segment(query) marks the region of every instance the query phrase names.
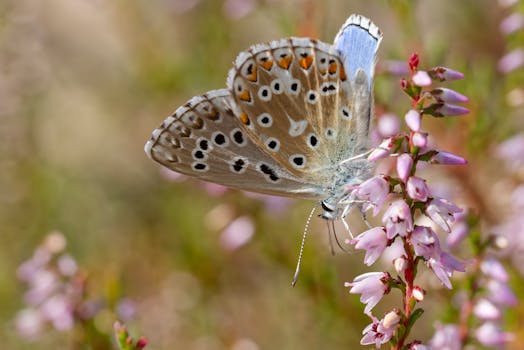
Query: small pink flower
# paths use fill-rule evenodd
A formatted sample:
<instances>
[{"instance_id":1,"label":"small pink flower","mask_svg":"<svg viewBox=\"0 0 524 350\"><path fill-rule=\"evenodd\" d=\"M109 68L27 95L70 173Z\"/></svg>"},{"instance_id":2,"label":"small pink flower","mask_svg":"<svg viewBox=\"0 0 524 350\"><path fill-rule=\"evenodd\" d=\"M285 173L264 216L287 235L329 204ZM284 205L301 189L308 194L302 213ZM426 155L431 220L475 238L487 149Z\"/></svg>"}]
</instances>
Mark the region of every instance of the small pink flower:
<instances>
[{"instance_id":1,"label":"small pink flower","mask_svg":"<svg viewBox=\"0 0 524 350\"><path fill-rule=\"evenodd\" d=\"M441 252L440 256L431 258L427 261L428 265L433 271L437 277L448 289L452 289L452 286L449 277L451 277L454 271L465 272L465 268L468 262L463 262L457 259L450 254L446 252Z\"/></svg>"},{"instance_id":2,"label":"small pink flower","mask_svg":"<svg viewBox=\"0 0 524 350\"><path fill-rule=\"evenodd\" d=\"M447 325L437 325L436 327L437 329L430 341L430 345L432 350L463 350L459 328L455 325L449 324Z\"/></svg>"},{"instance_id":3,"label":"small pink flower","mask_svg":"<svg viewBox=\"0 0 524 350\"><path fill-rule=\"evenodd\" d=\"M505 268L500 261L493 257L488 257L483 260L480 265L480 269L482 273L491 278L500 282L505 283L509 282L509 277L508 273Z\"/></svg>"},{"instance_id":4,"label":"small pink flower","mask_svg":"<svg viewBox=\"0 0 524 350\"><path fill-rule=\"evenodd\" d=\"M398 200L390 204L390 205L384 214L382 221L386 226L387 238L392 240L396 235L405 236L409 232L413 231L413 225L411 213L410 209L406 202L402 200Z\"/></svg>"},{"instance_id":5,"label":"small pink flower","mask_svg":"<svg viewBox=\"0 0 524 350\"><path fill-rule=\"evenodd\" d=\"M462 241L468 236L470 228L469 227L467 223L463 221L458 221L460 222L455 222L451 229L451 231L447 237L446 240L447 244L450 248L454 248L459 246Z\"/></svg>"},{"instance_id":6,"label":"small pink flower","mask_svg":"<svg viewBox=\"0 0 524 350\"><path fill-rule=\"evenodd\" d=\"M227 226L222 232L220 239L221 244L223 248L229 251L232 251L237 249L249 242L253 235L254 235L255 229L253 222L248 216L243 216L236 219Z\"/></svg>"},{"instance_id":7,"label":"small pink flower","mask_svg":"<svg viewBox=\"0 0 524 350\"><path fill-rule=\"evenodd\" d=\"M434 222L444 230L449 233L451 230L451 225L455 220L454 214L462 212L462 210L454 204L447 200L442 198L435 197L431 200L426 208L425 212Z\"/></svg>"},{"instance_id":8,"label":"small pink flower","mask_svg":"<svg viewBox=\"0 0 524 350\"><path fill-rule=\"evenodd\" d=\"M42 316L40 312L32 308L28 308L22 310L17 313L15 320L15 326L18 333L22 336L28 340L34 340L40 335L43 330L45 321Z\"/></svg>"},{"instance_id":9,"label":"small pink flower","mask_svg":"<svg viewBox=\"0 0 524 350\"><path fill-rule=\"evenodd\" d=\"M518 13L513 13L507 17L501 22L499 27L501 32L506 35L513 33L524 28L524 17L522 14Z\"/></svg>"},{"instance_id":10,"label":"small pink flower","mask_svg":"<svg viewBox=\"0 0 524 350\"><path fill-rule=\"evenodd\" d=\"M424 148L427 146L428 140L428 135L427 133L419 132L415 132L412 137L412 141L414 146L416 146L420 148Z\"/></svg>"},{"instance_id":11,"label":"small pink flower","mask_svg":"<svg viewBox=\"0 0 524 350\"><path fill-rule=\"evenodd\" d=\"M393 114L388 113L381 115L377 122L377 128L379 133L383 138L392 136L397 134L400 130L400 122L397 116Z\"/></svg>"},{"instance_id":12,"label":"small pink flower","mask_svg":"<svg viewBox=\"0 0 524 350\"><path fill-rule=\"evenodd\" d=\"M499 347L503 346L514 339L514 335L503 331L500 326L493 322L487 322L482 325L476 330L475 335L478 341L483 345L489 347Z\"/></svg>"},{"instance_id":13,"label":"small pink flower","mask_svg":"<svg viewBox=\"0 0 524 350\"><path fill-rule=\"evenodd\" d=\"M441 252L440 245L438 237L435 233L430 227L416 225L411 235L411 242L413 246L415 254L418 256L424 257L427 260L433 257L440 257Z\"/></svg>"},{"instance_id":14,"label":"small pink flower","mask_svg":"<svg viewBox=\"0 0 524 350\"><path fill-rule=\"evenodd\" d=\"M389 184L387 180L382 176L376 176L367 180L361 184L354 190L353 194L359 199L365 201L363 206L363 210L366 211L373 207L373 216L376 216L380 210L389 193Z\"/></svg>"},{"instance_id":15,"label":"small pink flower","mask_svg":"<svg viewBox=\"0 0 524 350\"><path fill-rule=\"evenodd\" d=\"M463 95L458 92L451 89L445 88L436 88L431 91L431 95L433 95L437 101L441 102L454 103L465 103L469 102L469 98Z\"/></svg>"},{"instance_id":16,"label":"small pink flower","mask_svg":"<svg viewBox=\"0 0 524 350\"><path fill-rule=\"evenodd\" d=\"M475 316L481 320L495 320L499 319L502 315L502 311L494 304L490 301L486 299L479 299L472 310Z\"/></svg>"},{"instance_id":17,"label":"small pink flower","mask_svg":"<svg viewBox=\"0 0 524 350\"><path fill-rule=\"evenodd\" d=\"M506 306L517 306L518 302L517 298L514 293L508 285L499 281L495 280L489 280L486 286L488 299L496 304Z\"/></svg>"},{"instance_id":18,"label":"small pink flower","mask_svg":"<svg viewBox=\"0 0 524 350\"><path fill-rule=\"evenodd\" d=\"M390 277L388 273L382 272L368 272L370 273L365 273L356 277L353 282L344 284L347 287L351 287L349 293L354 294L361 294L360 301L366 305L364 312L368 314L372 309L382 298L385 294L389 293L390 288L389 287L387 281Z\"/></svg>"},{"instance_id":19,"label":"small pink flower","mask_svg":"<svg viewBox=\"0 0 524 350\"><path fill-rule=\"evenodd\" d=\"M363 331L364 336L361 340L360 345L366 345L375 344L376 348L379 349L381 345L386 343L390 341L394 333L398 326L400 319L398 312L392 311L386 315L383 320L379 320L375 317L371 315L372 323L367 326Z\"/></svg>"},{"instance_id":20,"label":"small pink flower","mask_svg":"<svg viewBox=\"0 0 524 350\"><path fill-rule=\"evenodd\" d=\"M432 84L432 80L429 74L425 71L418 71L413 75L412 79L413 83L418 86L422 87L426 87L431 85Z\"/></svg>"},{"instance_id":21,"label":"small pink flower","mask_svg":"<svg viewBox=\"0 0 524 350\"><path fill-rule=\"evenodd\" d=\"M462 73L446 67L434 67L436 68L432 68L429 72L430 76L434 79L437 79L441 81L444 81L459 80L464 78L464 74Z\"/></svg>"},{"instance_id":22,"label":"small pink flower","mask_svg":"<svg viewBox=\"0 0 524 350\"><path fill-rule=\"evenodd\" d=\"M397 172L401 181L405 182L409 176L411 172L413 165L413 160L409 154L403 153L397 159L396 166L397 164Z\"/></svg>"},{"instance_id":23,"label":"small pink flower","mask_svg":"<svg viewBox=\"0 0 524 350\"><path fill-rule=\"evenodd\" d=\"M380 256L386 247L388 242L385 231L383 227L376 227L362 233L350 242L354 244L356 249L362 249L366 250L366 254L364 259L364 263L369 266L373 264Z\"/></svg>"},{"instance_id":24,"label":"small pink flower","mask_svg":"<svg viewBox=\"0 0 524 350\"><path fill-rule=\"evenodd\" d=\"M498 64L498 68L500 72L504 73L508 73L517 69L524 65L524 48L518 48L508 53L499 60Z\"/></svg>"},{"instance_id":25,"label":"small pink flower","mask_svg":"<svg viewBox=\"0 0 524 350\"><path fill-rule=\"evenodd\" d=\"M413 110L410 110L406 113L405 118L406 123L411 130L415 132L419 132L420 131L421 123L421 117L419 112L415 110L411 109Z\"/></svg>"},{"instance_id":26,"label":"small pink flower","mask_svg":"<svg viewBox=\"0 0 524 350\"><path fill-rule=\"evenodd\" d=\"M423 301L426 293L425 292L421 287L417 286L415 286L412 291L412 294L416 301L417 300L419 302Z\"/></svg>"},{"instance_id":27,"label":"small pink flower","mask_svg":"<svg viewBox=\"0 0 524 350\"><path fill-rule=\"evenodd\" d=\"M459 156L449 152L439 150L436 155L435 155L430 159L430 163L438 164L451 165L462 165L467 164L467 161L463 158Z\"/></svg>"},{"instance_id":28,"label":"small pink flower","mask_svg":"<svg viewBox=\"0 0 524 350\"><path fill-rule=\"evenodd\" d=\"M399 257L394 259L393 262L393 263L395 270L399 275L404 273L408 265L407 260L405 256L401 256Z\"/></svg>"},{"instance_id":29,"label":"small pink flower","mask_svg":"<svg viewBox=\"0 0 524 350\"><path fill-rule=\"evenodd\" d=\"M464 115L469 113L469 109L465 107L460 106L446 103L443 103L435 109L435 113L441 116L455 116Z\"/></svg>"},{"instance_id":30,"label":"small pink flower","mask_svg":"<svg viewBox=\"0 0 524 350\"><path fill-rule=\"evenodd\" d=\"M389 156L393 147L393 138L389 138L384 140L381 144L372 151L368 157L368 160L373 162L387 157Z\"/></svg>"},{"instance_id":31,"label":"small pink flower","mask_svg":"<svg viewBox=\"0 0 524 350\"><path fill-rule=\"evenodd\" d=\"M418 201L425 202L430 194L427 186L425 180L415 176L411 176L408 180L406 186L407 192L409 196L413 199Z\"/></svg>"}]
</instances>

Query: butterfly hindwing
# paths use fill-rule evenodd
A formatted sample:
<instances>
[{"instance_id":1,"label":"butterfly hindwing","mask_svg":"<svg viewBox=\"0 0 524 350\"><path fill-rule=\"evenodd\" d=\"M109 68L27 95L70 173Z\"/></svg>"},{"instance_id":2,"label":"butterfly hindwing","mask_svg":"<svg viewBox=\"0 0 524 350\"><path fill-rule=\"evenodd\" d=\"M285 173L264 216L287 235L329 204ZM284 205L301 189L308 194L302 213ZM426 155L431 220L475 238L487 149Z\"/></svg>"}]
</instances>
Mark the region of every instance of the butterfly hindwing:
<instances>
[{"instance_id":1,"label":"butterfly hindwing","mask_svg":"<svg viewBox=\"0 0 524 350\"><path fill-rule=\"evenodd\" d=\"M151 138L146 144L145 151L151 158L164 166L177 172L230 187L256 192L307 198L318 198L319 189L292 175L281 169L269 155L262 151L252 142L232 110L233 100L228 90L223 89L210 92L193 98L180 107L155 130Z\"/></svg>"}]
</instances>

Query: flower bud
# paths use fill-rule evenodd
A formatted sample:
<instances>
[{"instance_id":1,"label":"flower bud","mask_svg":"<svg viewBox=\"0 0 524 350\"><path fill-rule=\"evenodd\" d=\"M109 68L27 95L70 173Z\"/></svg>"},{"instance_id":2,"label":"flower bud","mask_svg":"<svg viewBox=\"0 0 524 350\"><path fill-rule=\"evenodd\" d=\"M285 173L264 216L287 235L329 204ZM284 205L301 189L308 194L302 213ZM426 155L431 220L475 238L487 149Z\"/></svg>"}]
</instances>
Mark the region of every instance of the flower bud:
<instances>
[{"instance_id":1,"label":"flower bud","mask_svg":"<svg viewBox=\"0 0 524 350\"><path fill-rule=\"evenodd\" d=\"M442 81L445 81L460 80L464 78L464 74L462 73L446 67L435 67L430 70L429 73L432 78L435 79Z\"/></svg>"},{"instance_id":2,"label":"flower bud","mask_svg":"<svg viewBox=\"0 0 524 350\"><path fill-rule=\"evenodd\" d=\"M469 102L469 98L464 95L463 95L458 92L451 89L443 88L437 88L431 91L431 95L433 95L437 101L442 102L461 103L465 103Z\"/></svg>"},{"instance_id":3,"label":"flower bud","mask_svg":"<svg viewBox=\"0 0 524 350\"><path fill-rule=\"evenodd\" d=\"M427 139L428 135L427 133L415 132L412 137L412 142L414 146L421 148L423 148L427 146Z\"/></svg>"},{"instance_id":4,"label":"flower bud","mask_svg":"<svg viewBox=\"0 0 524 350\"><path fill-rule=\"evenodd\" d=\"M415 286L412 291L412 295L415 299L416 301L420 302L424 300L425 292L423 289L418 286Z\"/></svg>"},{"instance_id":5,"label":"flower bud","mask_svg":"<svg viewBox=\"0 0 524 350\"><path fill-rule=\"evenodd\" d=\"M398 310L393 310L389 312L384 316L382 324L384 328L390 329L394 327L400 322L401 318L401 317Z\"/></svg>"},{"instance_id":6,"label":"flower bud","mask_svg":"<svg viewBox=\"0 0 524 350\"><path fill-rule=\"evenodd\" d=\"M393 262L394 267L396 272L400 275L403 274L406 269L408 265L405 256L401 256L401 257L396 258Z\"/></svg>"},{"instance_id":7,"label":"flower bud","mask_svg":"<svg viewBox=\"0 0 524 350\"><path fill-rule=\"evenodd\" d=\"M414 84L420 87L426 87L431 85L432 84L432 80L428 73L425 71L418 71L413 75L412 80Z\"/></svg>"},{"instance_id":8,"label":"flower bud","mask_svg":"<svg viewBox=\"0 0 524 350\"><path fill-rule=\"evenodd\" d=\"M411 171L413 165L413 161L410 155L405 153L400 155L397 159L397 172L399 176L400 179L404 182L406 181Z\"/></svg>"},{"instance_id":9,"label":"flower bud","mask_svg":"<svg viewBox=\"0 0 524 350\"><path fill-rule=\"evenodd\" d=\"M443 151L438 151L438 153L433 156L430 160L430 163L438 164L453 165L462 165L467 164L467 160L459 156L449 152Z\"/></svg>"},{"instance_id":10,"label":"flower bud","mask_svg":"<svg viewBox=\"0 0 524 350\"><path fill-rule=\"evenodd\" d=\"M412 109L406 113L405 118L406 123L411 130L415 132L421 131L420 130L421 122L421 117L419 112L415 110Z\"/></svg>"},{"instance_id":11,"label":"flower bud","mask_svg":"<svg viewBox=\"0 0 524 350\"><path fill-rule=\"evenodd\" d=\"M455 116L464 115L469 113L469 109L466 108L461 106L445 103L444 103L435 108L435 113L439 116Z\"/></svg>"}]
</instances>

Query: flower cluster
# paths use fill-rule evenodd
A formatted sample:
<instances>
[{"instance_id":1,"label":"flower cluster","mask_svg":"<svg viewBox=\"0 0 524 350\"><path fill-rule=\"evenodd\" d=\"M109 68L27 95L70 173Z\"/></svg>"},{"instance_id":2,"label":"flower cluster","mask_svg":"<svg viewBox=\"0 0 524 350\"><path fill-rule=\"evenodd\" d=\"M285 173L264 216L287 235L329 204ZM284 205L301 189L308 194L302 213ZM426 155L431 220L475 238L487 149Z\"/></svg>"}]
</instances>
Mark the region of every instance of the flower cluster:
<instances>
[{"instance_id":1,"label":"flower cluster","mask_svg":"<svg viewBox=\"0 0 524 350\"><path fill-rule=\"evenodd\" d=\"M103 302L86 298L87 274L80 270L75 259L65 251L66 245L66 238L60 232L53 232L46 236L42 244L36 248L32 257L21 264L17 272L19 279L27 285L27 290L24 295L24 301L27 306L18 312L15 319L15 325L18 333L28 341L36 340L46 328L52 328L58 331L68 331L80 324L84 325L88 321L92 321L99 312L107 309ZM124 319L132 319L134 312L134 303L127 299L121 299L116 305L116 312Z\"/></svg>"},{"instance_id":2,"label":"flower cluster","mask_svg":"<svg viewBox=\"0 0 524 350\"><path fill-rule=\"evenodd\" d=\"M449 152L430 147L427 133L422 128L422 118L426 115L435 117L454 116L468 113L468 109L456 104L469 101L464 95L450 89L440 87L432 88L434 81L446 81L464 78L461 73L445 67L436 67L426 71L418 70L419 60L418 54L413 54L408 63L410 78L401 80L401 86L411 99L411 108L405 115L405 121L409 130L389 136L369 155L369 161L375 161L388 157L396 157L396 174L378 175L366 181L352 191L353 198L363 202L363 211L371 210L375 217L382 211L382 226L371 228L348 242L366 251L364 261L367 266L372 264L396 241L401 242L402 252L393 262L396 277L387 272L372 272L356 277L353 282L345 284L350 288L350 293L361 294L360 300L366 305L365 310L373 322L365 329L361 344L375 344L378 349L381 344L390 343L393 349L425 349L420 341L415 340L408 344L407 338L414 323L422 314L422 309L416 309L416 304L424 299L425 291L414 282L421 262L430 268L443 285L451 289L450 278L455 271L464 271L467 263L459 260L443 249L435 230L440 229L448 234L462 210L446 198L440 198L431 192L425 180L417 174L417 168L420 163L459 165L467 163L465 159ZM393 288L402 292L402 307L388 311L381 320L372 315L371 311L384 295L389 293ZM417 224L420 215L429 218L435 224L431 226Z\"/></svg>"}]
</instances>

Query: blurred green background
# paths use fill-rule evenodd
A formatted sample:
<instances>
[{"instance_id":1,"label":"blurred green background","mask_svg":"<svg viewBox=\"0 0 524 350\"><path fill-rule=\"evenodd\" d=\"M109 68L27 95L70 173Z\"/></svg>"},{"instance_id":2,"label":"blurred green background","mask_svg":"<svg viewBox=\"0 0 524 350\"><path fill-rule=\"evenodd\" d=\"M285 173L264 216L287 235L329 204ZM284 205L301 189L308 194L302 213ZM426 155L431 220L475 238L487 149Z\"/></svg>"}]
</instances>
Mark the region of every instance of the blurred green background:
<instances>
[{"instance_id":1,"label":"blurred green background","mask_svg":"<svg viewBox=\"0 0 524 350\"><path fill-rule=\"evenodd\" d=\"M290 287L304 225L313 202L253 198L233 189L226 192L169 174L147 158L142 149L152 130L177 107L196 94L225 86L225 77L237 53L255 43L291 36L312 36L331 43L340 26L352 12L370 17L384 32L376 78L377 114L387 111L403 116L410 104L398 90L398 78L384 72L383 62L407 59L412 52L419 51L423 66L443 65L465 72L466 79L448 86L471 97L470 115L452 120L431 121L426 125L441 148L469 157L470 166L439 175L462 186L460 203L474 207L490 226L499 222L504 200L494 198L494 182L500 174L500 163L490 161L490 147L523 127L522 105L510 106L505 96L513 87L522 85L522 71L506 75L497 72L496 63L510 48L522 45L522 35L505 38L497 28L508 11L492 0L441 1L181 0L3 0L0 4L0 334L5 349L74 349L79 334L49 329L31 344L17 334L13 320L23 306L24 285L17 280L16 271L50 231L60 230L67 239L67 250L88 275L87 297L104 299L109 311L122 297L132 300L137 314L128 324L132 331L149 337L151 349L338 349L358 347L362 329L369 323L356 296L348 294L342 283L365 271L376 271L381 267L363 268L361 253L331 255L324 221L313 219L297 287ZM240 216L253 221L254 235L246 244L234 249L224 243L224 227ZM431 336L434 321L439 315L438 301L446 295L438 293L426 303L427 311L415 334L424 341ZM98 313L93 324L99 333L110 335L113 321L120 316L110 311ZM517 309L513 317L512 328L523 324ZM363 228L358 217L353 227L355 233ZM387 309L379 306L376 315Z\"/></svg>"}]
</instances>

